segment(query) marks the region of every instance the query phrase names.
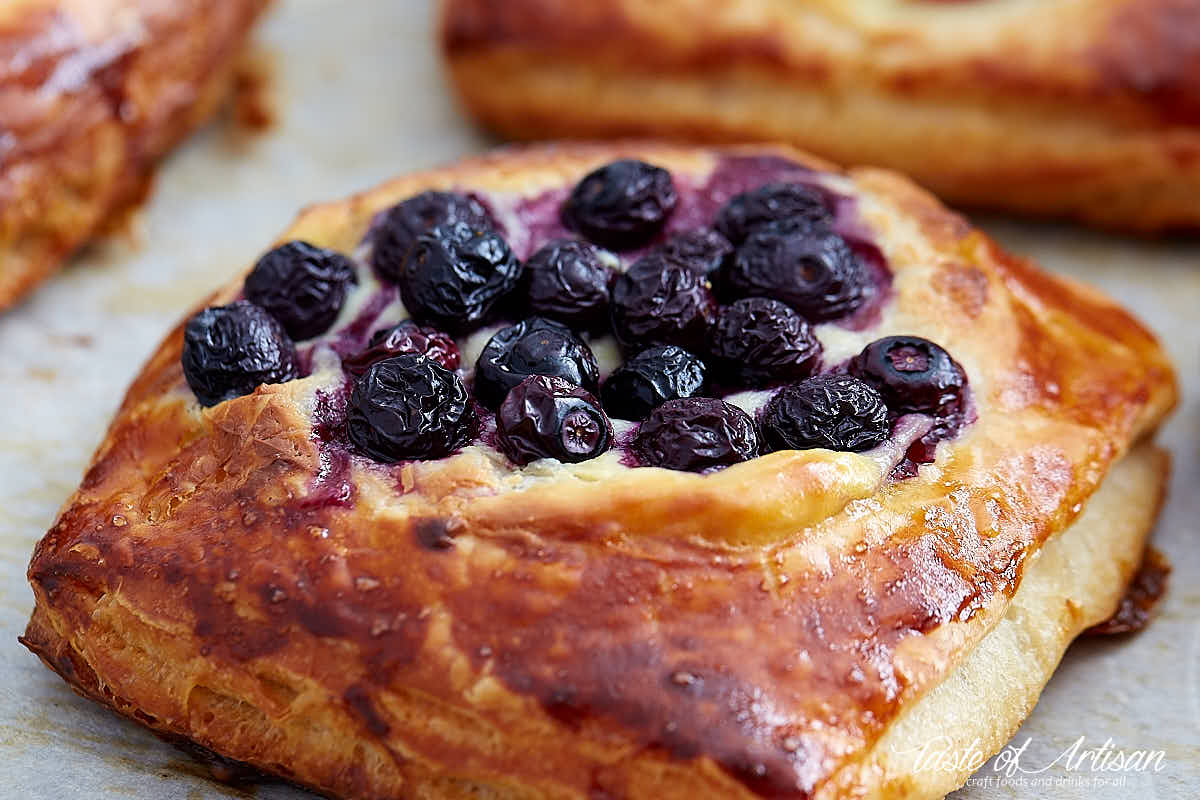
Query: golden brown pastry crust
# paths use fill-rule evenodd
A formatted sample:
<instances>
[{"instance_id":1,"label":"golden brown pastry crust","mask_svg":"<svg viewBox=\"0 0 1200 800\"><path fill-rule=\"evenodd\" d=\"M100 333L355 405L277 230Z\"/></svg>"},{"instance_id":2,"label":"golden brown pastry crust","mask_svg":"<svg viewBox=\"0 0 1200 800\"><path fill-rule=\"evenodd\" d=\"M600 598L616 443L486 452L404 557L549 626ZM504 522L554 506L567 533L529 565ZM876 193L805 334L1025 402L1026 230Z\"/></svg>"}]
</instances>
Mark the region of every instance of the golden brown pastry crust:
<instances>
[{"instance_id":1,"label":"golden brown pastry crust","mask_svg":"<svg viewBox=\"0 0 1200 800\"><path fill-rule=\"evenodd\" d=\"M945 753L950 759L973 752L985 757L1001 749L1031 710L1068 644L1092 618L1117 605L1118 588L1139 562L1139 549L1157 517L1167 478L1168 455L1152 445L1141 445L1116 464L1076 524L1049 540L1026 571L1003 619L943 682L903 712L863 758L842 768L820 794L827 799L842 792L857 798L905 798L940 797L962 785L982 760L962 758L951 767L943 763L931 770L929 753Z\"/></svg>"},{"instance_id":2,"label":"golden brown pastry crust","mask_svg":"<svg viewBox=\"0 0 1200 800\"><path fill-rule=\"evenodd\" d=\"M237 54L254 19L269 0L10 0L0 4L0 309L12 305L100 229L114 215L137 201L147 188L153 164L181 138L210 115L229 85Z\"/></svg>"},{"instance_id":3,"label":"golden brown pastry crust","mask_svg":"<svg viewBox=\"0 0 1200 800\"><path fill-rule=\"evenodd\" d=\"M949 3L920 0L752 0L732 4L715 0L605 0L584 4L563 0L443 0L442 42L451 71L465 104L486 124L507 135L523 138L653 135L708 141L786 141L844 164L877 164L907 173L949 201L1033 214L1074 217L1097 225L1145 232L1200 226L1200 41L1200 0L997 0Z\"/></svg>"},{"instance_id":4,"label":"golden brown pastry crust","mask_svg":"<svg viewBox=\"0 0 1200 800\"><path fill-rule=\"evenodd\" d=\"M920 775L897 774L874 749L999 626L1026 571L1047 543L1062 540L1115 463L1155 428L1176 400L1174 374L1155 339L1110 300L1016 260L905 180L875 169L828 178L857 199L860 216L892 266L895 293L869 337L904 332L944 342L969 374L980 418L913 479L891 483L854 454L776 453L705 477L651 469L628 470L607 457L541 474L512 472L473 446L451 459L390 469L333 457L314 440L321 373L201 410L181 379L179 329L171 334L135 382L78 490L34 554L29 573L38 603L24 641L76 689L161 732L340 797L459 796L485 788L500 797L583 797L594 789L616 797L934 795ZM511 151L401 179L341 203L307 210L285 236L351 251L376 212L422 189L454 187L530 196L571 184L590 168L620 155L637 155L697 181L711 170L722 152L625 143ZM1143 446L1132 468L1142 476L1124 517L1076 556L1102 565L1091 583L1037 583L1068 616L1040 646L1030 679L995 712L1007 732L1025 715L1069 638L1112 612L1136 564L1160 494L1165 464ZM791 523L787 528L744 502L746 493ZM818 168L826 166L789 150L770 149ZM223 303L239 291L234 284L209 300ZM839 347L831 328L823 334L830 353Z\"/></svg>"}]
</instances>

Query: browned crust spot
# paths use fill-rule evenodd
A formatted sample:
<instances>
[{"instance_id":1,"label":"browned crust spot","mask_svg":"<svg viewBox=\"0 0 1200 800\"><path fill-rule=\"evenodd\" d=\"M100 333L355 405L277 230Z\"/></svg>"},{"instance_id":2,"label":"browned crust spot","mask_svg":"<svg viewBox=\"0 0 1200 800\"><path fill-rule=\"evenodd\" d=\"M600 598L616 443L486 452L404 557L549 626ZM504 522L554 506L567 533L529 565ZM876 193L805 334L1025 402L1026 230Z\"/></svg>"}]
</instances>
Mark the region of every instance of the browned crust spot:
<instances>
[{"instance_id":1,"label":"browned crust spot","mask_svg":"<svg viewBox=\"0 0 1200 800\"><path fill-rule=\"evenodd\" d=\"M1109 619L1088 629L1086 635L1108 635L1132 633L1142 630L1149 624L1166 593L1172 567L1163 553L1153 547L1147 547L1142 563L1126 590L1117 609Z\"/></svg>"}]
</instances>

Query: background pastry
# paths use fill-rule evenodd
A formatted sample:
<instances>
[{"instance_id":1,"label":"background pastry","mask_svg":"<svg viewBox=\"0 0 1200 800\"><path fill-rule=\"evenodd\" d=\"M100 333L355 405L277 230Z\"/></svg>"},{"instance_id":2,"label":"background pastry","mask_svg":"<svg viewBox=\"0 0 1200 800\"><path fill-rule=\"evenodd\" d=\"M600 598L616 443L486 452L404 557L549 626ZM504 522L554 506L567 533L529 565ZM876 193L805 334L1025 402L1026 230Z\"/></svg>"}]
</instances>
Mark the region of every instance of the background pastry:
<instances>
[{"instance_id":1,"label":"background pastry","mask_svg":"<svg viewBox=\"0 0 1200 800\"><path fill-rule=\"evenodd\" d=\"M466 106L486 124L509 137L538 138L650 135L714 141L786 141L844 164L873 163L903 171L951 202L1044 216L1072 217L1106 227L1146 232L1200 226L1200 158L1200 3L1190 0L971 1L891 0L885 2L817 0L605 0L580 5L569 0L444 0L441 38L447 62Z\"/></svg>"},{"instance_id":2,"label":"background pastry","mask_svg":"<svg viewBox=\"0 0 1200 800\"><path fill-rule=\"evenodd\" d=\"M137 202L147 189L153 165L186 134L211 114L231 84L235 62L251 24L268 0L39 0L0 3L0 308L9 306L55 269L117 213Z\"/></svg>"}]
</instances>

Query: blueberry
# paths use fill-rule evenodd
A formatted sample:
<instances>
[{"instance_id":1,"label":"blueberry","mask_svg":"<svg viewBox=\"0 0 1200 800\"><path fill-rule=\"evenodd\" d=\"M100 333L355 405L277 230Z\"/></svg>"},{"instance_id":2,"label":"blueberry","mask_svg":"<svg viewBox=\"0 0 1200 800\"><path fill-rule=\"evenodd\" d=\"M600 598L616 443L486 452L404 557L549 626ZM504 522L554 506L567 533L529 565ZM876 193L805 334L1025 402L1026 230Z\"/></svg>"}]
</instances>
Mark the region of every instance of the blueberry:
<instances>
[{"instance_id":1,"label":"blueberry","mask_svg":"<svg viewBox=\"0 0 1200 800\"><path fill-rule=\"evenodd\" d=\"M674 235L655 250L668 259L684 264L699 273L712 278L717 271L724 266L735 250L732 244L719 232L706 228L699 228Z\"/></svg>"},{"instance_id":2,"label":"blueberry","mask_svg":"<svg viewBox=\"0 0 1200 800\"><path fill-rule=\"evenodd\" d=\"M592 394L560 378L535 375L526 378L509 392L499 409L497 417L498 442L503 451L514 464L523 465L540 458L552 458L565 463L576 463L594 458L607 450L612 442L612 425Z\"/></svg>"},{"instance_id":3,"label":"blueberry","mask_svg":"<svg viewBox=\"0 0 1200 800\"><path fill-rule=\"evenodd\" d=\"M489 408L496 408L516 385L531 375L557 377L595 394L598 387L598 367L593 354L586 344L568 328L560 323L538 317L533 317L497 332L484 347L477 361L474 376L474 392L480 402Z\"/></svg>"},{"instance_id":4,"label":"blueberry","mask_svg":"<svg viewBox=\"0 0 1200 800\"><path fill-rule=\"evenodd\" d=\"M888 409L878 391L869 384L852 376L839 374L815 376L785 387L774 396L766 407L762 423L764 443L772 450L825 448L835 450L859 452L870 449L886 440L890 432Z\"/></svg>"},{"instance_id":5,"label":"blueberry","mask_svg":"<svg viewBox=\"0 0 1200 800\"><path fill-rule=\"evenodd\" d=\"M425 355L452 372L460 366L460 354L455 342L449 335L430 327L419 325L411 320L405 320L392 327L376 331L371 338L369 346L366 350L343 359L342 364L346 372L354 376L360 376L373 364L386 358L405 353L415 353Z\"/></svg>"},{"instance_id":6,"label":"blueberry","mask_svg":"<svg viewBox=\"0 0 1200 800\"><path fill-rule=\"evenodd\" d=\"M643 465L694 472L700 472L734 464L754 458L760 453L754 423L747 414L737 407L718 399L693 397L668 401L654 410L640 426L632 444L633 453Z\"/></svg>"},{"instance_id":7,"label":"blueberry","mask_svg":"<svg viewBox=\"0 0 1200 800\"><path fill-rule=\"evenodd\" d=\"M832 232L813 232L806 223L793 219L768 224L754 230L739 248L730 266L725 272L723 285L735 296L766 296L785 302L810 321L824 321L846 316L861 306L868 297L868 272L843 238Z\"/></svg>"},{"instance_id":8,"label":"blueberry","mask_svg":"<svg viewBox=\"0 0 1200 800\"><path fill-rule=\"evenodd\" d=\"M719 212L715 223L718 230L733 243L740 244L755 230L766 224L783 220L795 220L812 231L827 230L833 223L832 214L820 192L812 187L795 183L774 183L735 196Z\"/></svg>"},{"instance_id":9,"label":"blueberry","mask_svg":"<svg viewBox=\"0 0 1200 800\"><path fill-rule=\"evenodd\" d=\"M644 244L660 231L677 204L677 195L670 173L661 168L637 160L620 160L597 169L585 176L576 186L562 207L562 220L567 227L606 247L628 249Z\"/></svg>"},{"instance_id":10,"label":"blueberry","mask_svg":"<svg viewBox=\"0 0 1200 800\"><path fill-rule=\"evenodd\" d=\"M533 313L563 322L576 328L593 330L607 323L610 287L615 272L603 262L603 252L587 242L560 239L551 241L531 256L526 263L523 277L527 306Z\"/></svg>"},{"instance_id":11,"label":"blueberry","mask_svg":"<svg viewBox=\"0 0 1200 800\"><path fill-rule=\"evenodd\" d=\"M521 276L522 266L502 236L493 230L477 228L463 222L435 227L419 236L409 253L399 283L402 301L414 319L454 333L465 333L480 326L491 317L498 303L516 287Z\"/></svg>"},{"instance_id":12,"label":"blueberry","mask_svg":"<svg viewBox=\"0 0 1200 800\"><path fill-rule=\"evenodd\" d=\"M849 363L849 372L877 388L894 413L916 412L945 417L960 412L967 379L961 366L941 347L930 341L916 336L891 336L873 342Z\"/></svg>"},{"instance_id":13,"label":"blueberry","mask_svg":"<svg viewBox=\"0 0 1200 800\"><path fill-rule=\"evenodd\" d=\"M786 304L767 298L754 297L739 300L721 310L710 336L710 352L714 365L728 383L754 387L774 383L798 380L811 374L819 361L822 350L821 344L814 336L808 323Z\"/></svg>"},{"instance_id":14,"label":"blueberry","mask_svg":"<svg viewBox=\"0 0 1200 800\"><path fill-rule=\"evenodd\" d=\"M246 299L266 310L280 322L293 340L308 339L325 332L337 318L347 295L347 285L356 281L354 264L349 258L337 252L314 246L304 241L292 241L275 248L261 257L245 280L244 291Z\"/></svg>"},{"instance_id":15,"label":"blueberry","mask_svg":"<svg viewBox=\"0 0 1200 800\"><path fill-rule=\"evenodd\" d=\"M388 462L411 459L435 459L449 455L469 442L474 437L476 426L475 413L464 384L458 376L425 356L416 354L402 354L375 363L355 382L348 405L347 428L350 440L361 451L377 461Z\"/></svg>"},{"instance_id":16,"label":"blueberry","mask_svg":"<svg viewBox=\"0 0 1200 800\"><path fill-rule=\"evenodd\" d=\"M716 314L716 305L708 278L660 253L654 252L641 258L614 282L611 304L611 319L614 332L624 347L641 347L657 344L673 344L697 351L701 350Z\"/></svg>"},{"instance_id":17,"label":"blueberry","mask_svg":"<svg viewBox=\"0 0 1200 800\"><path fill-rule=\"evenodd\" d=\"M476 230L487 230L494 227L493 221L481 202L471 195L434 191L428 191L410 198L390 208L382 215L373 232L372 264L379 275L393 282L399 281L404 268L405 258L419 236L436 226L463 221Z\"/></svg>"},{"instance_id":18,"label":"blueberry","mask_svg":"<svg viewBox=\"0 0 1200 800\"><path fill-rule=\"evenodd\" d=\"M211 406L228 399L248 394L261 384L283 383L299 375L297 356L293 343L279 322L264 309L244 300L225 306L204 309L190 318L185 327L182 355L182 367L187 382L202 405Z\"/></svg>"},{"instance_id":19,"label":"blueberry","mask_svg":"<svg viewBox=\"0 0 1200 800\"><path fill-rule=\"evenodd\" d=\"M633 420L644 420L655 408L670 400L689 397L697 394L704 388L705 366L701 359L684 349L674 346L657 346L639 353L612 372L602 386L602 398L606 409L611 415L620 419Z\"/></svg>"}]
</instances>

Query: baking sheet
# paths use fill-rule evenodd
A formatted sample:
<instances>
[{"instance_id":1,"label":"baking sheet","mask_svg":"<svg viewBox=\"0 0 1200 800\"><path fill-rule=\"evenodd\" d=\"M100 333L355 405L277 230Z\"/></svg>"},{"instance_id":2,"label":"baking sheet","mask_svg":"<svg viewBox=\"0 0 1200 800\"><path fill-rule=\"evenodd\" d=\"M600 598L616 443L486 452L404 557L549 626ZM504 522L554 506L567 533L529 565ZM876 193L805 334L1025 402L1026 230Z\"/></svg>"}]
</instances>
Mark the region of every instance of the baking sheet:
<instances>
[{"instance_id":1,"label":"baking sheet","mask_svg":"<svg viewBox=\"0 0 1200 800\"><path fill-rule=\"evenodd\" d=\"M20 308L0 318L0 543L0 797L57 800L74 797L188 798L215 797L301 798L310 796L282 785L233 789L207 780L204 768L136 726L78 698L16 642L33 602L23 573L31 550L77 482L129 380L158 340L190 304L252 260L304 203L340 197L392 175L450 160L490 145L461 116L447 93L431 41L432 13L425 0L282 0L268 18L258 38L270 64L278 121L267 133L251 137L225 123L211 126L171 159L159 176L151 199L128 233L96 246ZM1133 637L1075 644L1007 753L987 764L954 800L1033 797L1174 799L1195 797L1200 780L1200 536L1200 243L1155 244L1125 240L1065 227L982 220L1005 243L1050 267L1096 284L1126 302L1163 336L1184 378L1184 403L1161 436L1176 458L1171 492L1156 538L1176 569L1161 616L1146 632ZM1125 768L1112 771L1119 751ZM1107 759L1097 753L1109 741Z\"/></svg>"}]
</instances>

